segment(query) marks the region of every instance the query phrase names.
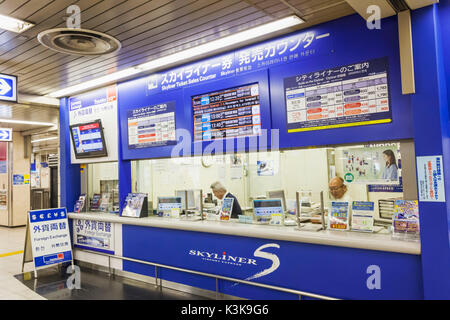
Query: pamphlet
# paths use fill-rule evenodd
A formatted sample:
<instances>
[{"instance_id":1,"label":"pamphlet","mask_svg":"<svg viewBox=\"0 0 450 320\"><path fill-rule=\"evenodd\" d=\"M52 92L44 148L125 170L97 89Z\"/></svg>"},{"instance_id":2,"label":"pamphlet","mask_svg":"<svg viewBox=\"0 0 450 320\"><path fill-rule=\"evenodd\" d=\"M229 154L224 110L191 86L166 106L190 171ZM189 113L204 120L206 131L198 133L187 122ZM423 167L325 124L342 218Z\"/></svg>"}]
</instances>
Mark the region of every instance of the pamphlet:
<instances>
[{"instance_id":1,"label":"pamphlet","mask_svg":"<svg viewBox=\"0 0 450 320\"><path fill-rule=\"evenodd\" d=\"M85 204L86 195L85 194L81 194L79 198L76 202L74 208L74 212L77 213L82 212L84 208Z\"/></svg>"},{"instance_id":2,"label":"pamphlet","mask_svg":"<svg viewBox=\"0 0 450 320\"><path fill-rule=\"evenodd\" d=\"M171 208L169 214L170 214L169 217L174 218L180 218L180 214L181 210L180 208Z\"/></svg>"},{"instance_id":3,"label":"pamphlet","mask_svg":"<svg viewBox=\"0 0 450 320\"><path fill-rule=\"evenodd\" d=\"M137 218L141 216L141 212L143 205L145 199L146 199L147 195L142 193L131 193L126 196L124 208L122 212L122 216L134 217L138 217Z\"/></svg>"},{"instance_id":4,"label":"pamphlet","mask_svg":"<svg viewBox=\"0 0 450 320\"><path fill-rule=\"evenodd\" d=\"M110 193L103 193L102 196L100 203L99 210L103 212L105 212L109 210L110 206Z\"/></svg>"},{"instance_id":5,"label":"pamphlet","mask_svg":"<svg viewBox=\"0 0 450 320\"><path fill-rule=\"evenodd\" d=\"M94 194L91 200L90 206L90 210L95 211L99 210L100 203L101 199L101 194Z\"/></svg>"},{"instance_id":6,"label":"pamphlet","mask_svg":"<svg viewBox=\"0 0 450 320\"><path fill-rule=\"evenodd\" d=\"M417 200L395 200L394 208L393 225L393 231L392 236L394 239L398 239L412 241L418 241L420 238L419 213Z\"/></svg>"},{"instance_id":7,"label":"pamphlet","mask_svg":"<svg viewBox=\"0 0 450 320\"><path fill-rule=\"evenodd\" d=\"M348 230L349 228L349 203L347 202L334 202L334 200L331 204L331 211L329 216L328 227L329 230Z\"/></svg>"},{"instance_id":8,"label":"pamphlet","mask_svg":"<svg viewBox=\"0 0 450 320\"><path fill-rule=\"evenodd\" d=\"M234 198L225 198L224 197L223 202L220 212L220 220L225 221L231 220L230 219L231 215L234 201Z\"/></svg>"},{"instance_id":9,"label":"pamphlet","mask_svg":"<svg viewBox=\"0 0 450 320\"><path fill-rule=\"evenodd\" d=\"M272 213L271 216L269 224L272 225L283 225L283 214L277 213Z\"/></svg>"},{"instance_id":10,"label":"pamphlet","mask_svg":"<svg viewBox=\"0 0 450 320\"><path fill-rule=\"evenodd\" d=\"M352 201L352 215L351 230L354 231L369 232L373 232L374 220L374 202L362 201Z\"/></svg>"}]
</instances>

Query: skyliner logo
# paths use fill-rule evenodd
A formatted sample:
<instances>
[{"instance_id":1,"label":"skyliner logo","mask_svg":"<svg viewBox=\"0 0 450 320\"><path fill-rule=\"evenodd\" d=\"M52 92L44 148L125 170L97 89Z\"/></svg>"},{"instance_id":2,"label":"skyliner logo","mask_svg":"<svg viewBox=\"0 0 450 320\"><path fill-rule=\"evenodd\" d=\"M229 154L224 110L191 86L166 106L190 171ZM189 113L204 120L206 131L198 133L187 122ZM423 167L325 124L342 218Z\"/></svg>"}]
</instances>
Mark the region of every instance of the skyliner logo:
<instances>
[{"instance_id":1,"label":"skyliner logo","mask_svg":"<svg viewBox=\"0 0 450 320\"><path fill-rule=\"evenodd\" d=\"M246 278L246 280L250 280L262 277L271 273L278 269L280 265L280 261L277 255L262 251L265 249L271 247L279 249L281 247L277 244L273 243L269 243L261 246L256 249L253 254L253 257L245 257L230 255L223 251L222 253L202 251L196 250L193 249L189 250L189 255L199 257L205 261L220 263L238 266L242 266L249 265L258 266L257 259L253 258L260 258L270 260L273 264L268 268L263 270L250 277Z\"/></svg>"}]
</instances>

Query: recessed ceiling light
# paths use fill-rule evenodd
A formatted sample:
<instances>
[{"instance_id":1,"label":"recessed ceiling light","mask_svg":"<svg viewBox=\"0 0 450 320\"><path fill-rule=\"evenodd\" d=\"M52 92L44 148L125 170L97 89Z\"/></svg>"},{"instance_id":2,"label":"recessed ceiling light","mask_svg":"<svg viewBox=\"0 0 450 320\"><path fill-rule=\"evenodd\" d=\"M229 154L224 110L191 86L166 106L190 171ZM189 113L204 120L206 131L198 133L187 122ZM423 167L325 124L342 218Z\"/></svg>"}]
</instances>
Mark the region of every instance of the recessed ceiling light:
<instances>
[{"instance_id":1,"label":"recessed ceiling light","mask_svg":"<svg viewBox=\"0 0 450 320\"><path fill-rule=\"evenodd\" d=\"M34 26L34 24L24 21L15 18L0 14L0 28L6 30L17 33L20 33L25 31Z\"/></svg>"},{"instance_id":2,"label":"recessed ceiling light","mask_svg":"<svg viewBox=\"0 0 450 320\"><path fill-rule=\"evenodd\" d=\"M56 124L54 123L43 122L31 121L20 120L6 119L0 119L0 123L4 123L21 124L37 125L46 126L53 126Z\"/></svg>"},{"instance_id":3,"label":"recessed ceiling light","mask_svg":"<svg viewBox=\"0 0 450 320\"><path fill-rule=\"evenodd\" d=\"M45 138L34 140L32 140L31 143L36 143L46 141L59 139L59 137L47 137L49 138Z\"/></svg>"},{"instance_id":4,"label":"recessed ceiling light","mask_svg":"<svg viewBox=\"0 0 450 320\"><path fill-rule=\"evenodd\" d=\"M129 68L104 76L50 93L48 96L56 98L63 97L112 83L143 72L150 72L158 70L167 66L171 66L185 62L190 59L202 56L209 53L217 53L226 49L246 42L250 40L304 23L302 19L297 16L293 15L240 32L185 50L166 56Z\"/></svg>"}]
</instances>

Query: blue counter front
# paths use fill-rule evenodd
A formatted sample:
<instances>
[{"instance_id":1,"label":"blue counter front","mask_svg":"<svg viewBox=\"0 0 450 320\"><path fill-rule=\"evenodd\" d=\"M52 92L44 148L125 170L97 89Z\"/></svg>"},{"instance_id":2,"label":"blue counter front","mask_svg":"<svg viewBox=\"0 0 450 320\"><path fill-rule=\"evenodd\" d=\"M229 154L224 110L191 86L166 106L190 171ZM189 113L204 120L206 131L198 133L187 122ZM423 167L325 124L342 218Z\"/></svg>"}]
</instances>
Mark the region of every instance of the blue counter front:
<instances>
[{"instance_id":1,"label":"blue counter front","mask_svg":"<svg viewBox=\"0 0 450 320\"><path fill-rule=\"evenodd\" d=\"M138 219L119 217L106 214L88 213L84 214L69 214L70 219L82 219L98 221L108 221L121 226L122 250L123 257L179 268L311 293L339 299L423 299L422 272L419 243L392 240L389 234L364 234L352 232L328 231L313 232L299 231L292 227L273 227L257 225L247 225L234 222L172 220L154 217ZM298 295L223 280L219 280L218 289L220 293L250 299L299 299ZM216 291L216 279L212 278L159 267L157 276L161 279L212 291ZM155 267L123 259L123 271L155 277Z\"/></svg>"}]
</instances>

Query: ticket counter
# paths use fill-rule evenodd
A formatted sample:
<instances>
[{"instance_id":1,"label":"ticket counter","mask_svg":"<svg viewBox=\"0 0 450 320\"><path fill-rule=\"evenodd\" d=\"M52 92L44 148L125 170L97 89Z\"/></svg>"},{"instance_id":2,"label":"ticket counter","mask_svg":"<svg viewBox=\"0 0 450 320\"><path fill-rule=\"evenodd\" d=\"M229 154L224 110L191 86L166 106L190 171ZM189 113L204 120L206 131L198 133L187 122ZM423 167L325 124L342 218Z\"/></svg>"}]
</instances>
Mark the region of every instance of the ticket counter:
<instances>
[{"instance_id":1,"label":"ticket counter","mask_svg":"<svg viewBox=\"0 0 450 320\"><path fill-rule=\"evenodd\" d=\"M82 192L83 183L80 164L91 163L98 165L117 163L116 176L95 179L112 181L110 190L117 189L118 208L71 213L76 259L119 270L126 275L163 280L166 285L178 284L244 298L297 299L303 297L357 299L415 299L448 298L449 288L448 212L449 184L443 177L450 175L450 164L446 138L448 129L446 69L443 57L448 50L447 41L440 36L447 25L448 6L439 4L411 12L416 93L406 94L402 91L401 57L398 47L398 23L395 17L383 19L381 30L370 30L359 16L353 15L185 65L61 100L61 204L71 211ZM69 129L75 119L88 123L103 119L105 146L109 153L101 158L75 159ZM237 219L220 220L221 200L214 196L211 187L217 180L238 200L241 210ZM270 219L259 219L255 211L255 201L278 199L284 220L271 219L280 212L268 206L262 211L270 215ZM205 75L196 82L179 81L181 75L194 75L193 70L205 70ZM394 222L396 205L398 213L408 207L408 221ZM171 206L159 207L163 198L183 198ZM262 49L269 53L267 59L257 60ZM306 48L301 39L314 39ZM230 66L234 69L221 73L219 69ZM278 59L269 56L271 51L282 56ZM96 170L109 175L111 170ZM236 116L234 108L243 112Z\"/></svg>"},{"instance_id":2,"label":"ticket counter","mask_svg":"<svg viewBox=\"0 0 450 320\"><path fill-rule=\"evenodd\" d=\"M120 259L125 257L171 267L206 273L220 277L251 280L261 278L263 284L331 298L358 299L389 298L421 299L420 280L420 239L397 240L393 236L392 211L388 213L383 202L405 199L405 194L415 194L402 181L416 178L410 176L414 155L411 141L391 141L376 144L332 146L319 148L170 159L140 160L131 164L133 192L147 195L148 217L129 217L95 209L85 213L71 213L76 250L74 256L91 261L96 252L109 254L115 268L123 271L142 274L221 293L246 298L299 298L295 295L282 291L263 289L220 279L216 288L213 277L194 275L161 267L156 275L152 267L139 262ZM344 182L350 199L373 204L373 220L369 232L356 229L356 213L349 212L348 231L330 228L331 197L329 183L336 176L344 176L349 172L358 173ZM243 210L238 219L221 220L218 214L211 214L219 201L211 194L210 183L219 180L237 198ZM253 202L278 197L284 217L280 224L261 223ZM164 207L160 200L185 195L189 198L180 202L179 215L161 214ZM382 152L386 150L393 150L398 171L395 179L387 179L383 172L387 164ZM377 267L383 268L383 281L389 281L395 290L384 293L369 288L379 285L370 277ZM279 274L298 274L312 275L294 282ZM86 242L89 232L100 234L101 244ZM307 207L301 207L302 214L299 218L295 211L299 208L297 194L301 194L301 200L307 199ZM314 207L320 217L320 201L323 201L325 225L313 212ZM345 254L361 257L356 264L340 257ZM99 232L99 226L109 225L110 232ZM334 291L322 284L333 284ZM399 276L399 268L408 272ZM417 283L412 291L410 283ZM101 172L101 163L95 172ZM341 288L338 283L348 283ZM389 267L395 261L396 268ZM369 177L368 168L373 170ZM180 192L184 188L191 191ZM204 214L199 214L200 207Z\"/></svg>"}]
</instances>

